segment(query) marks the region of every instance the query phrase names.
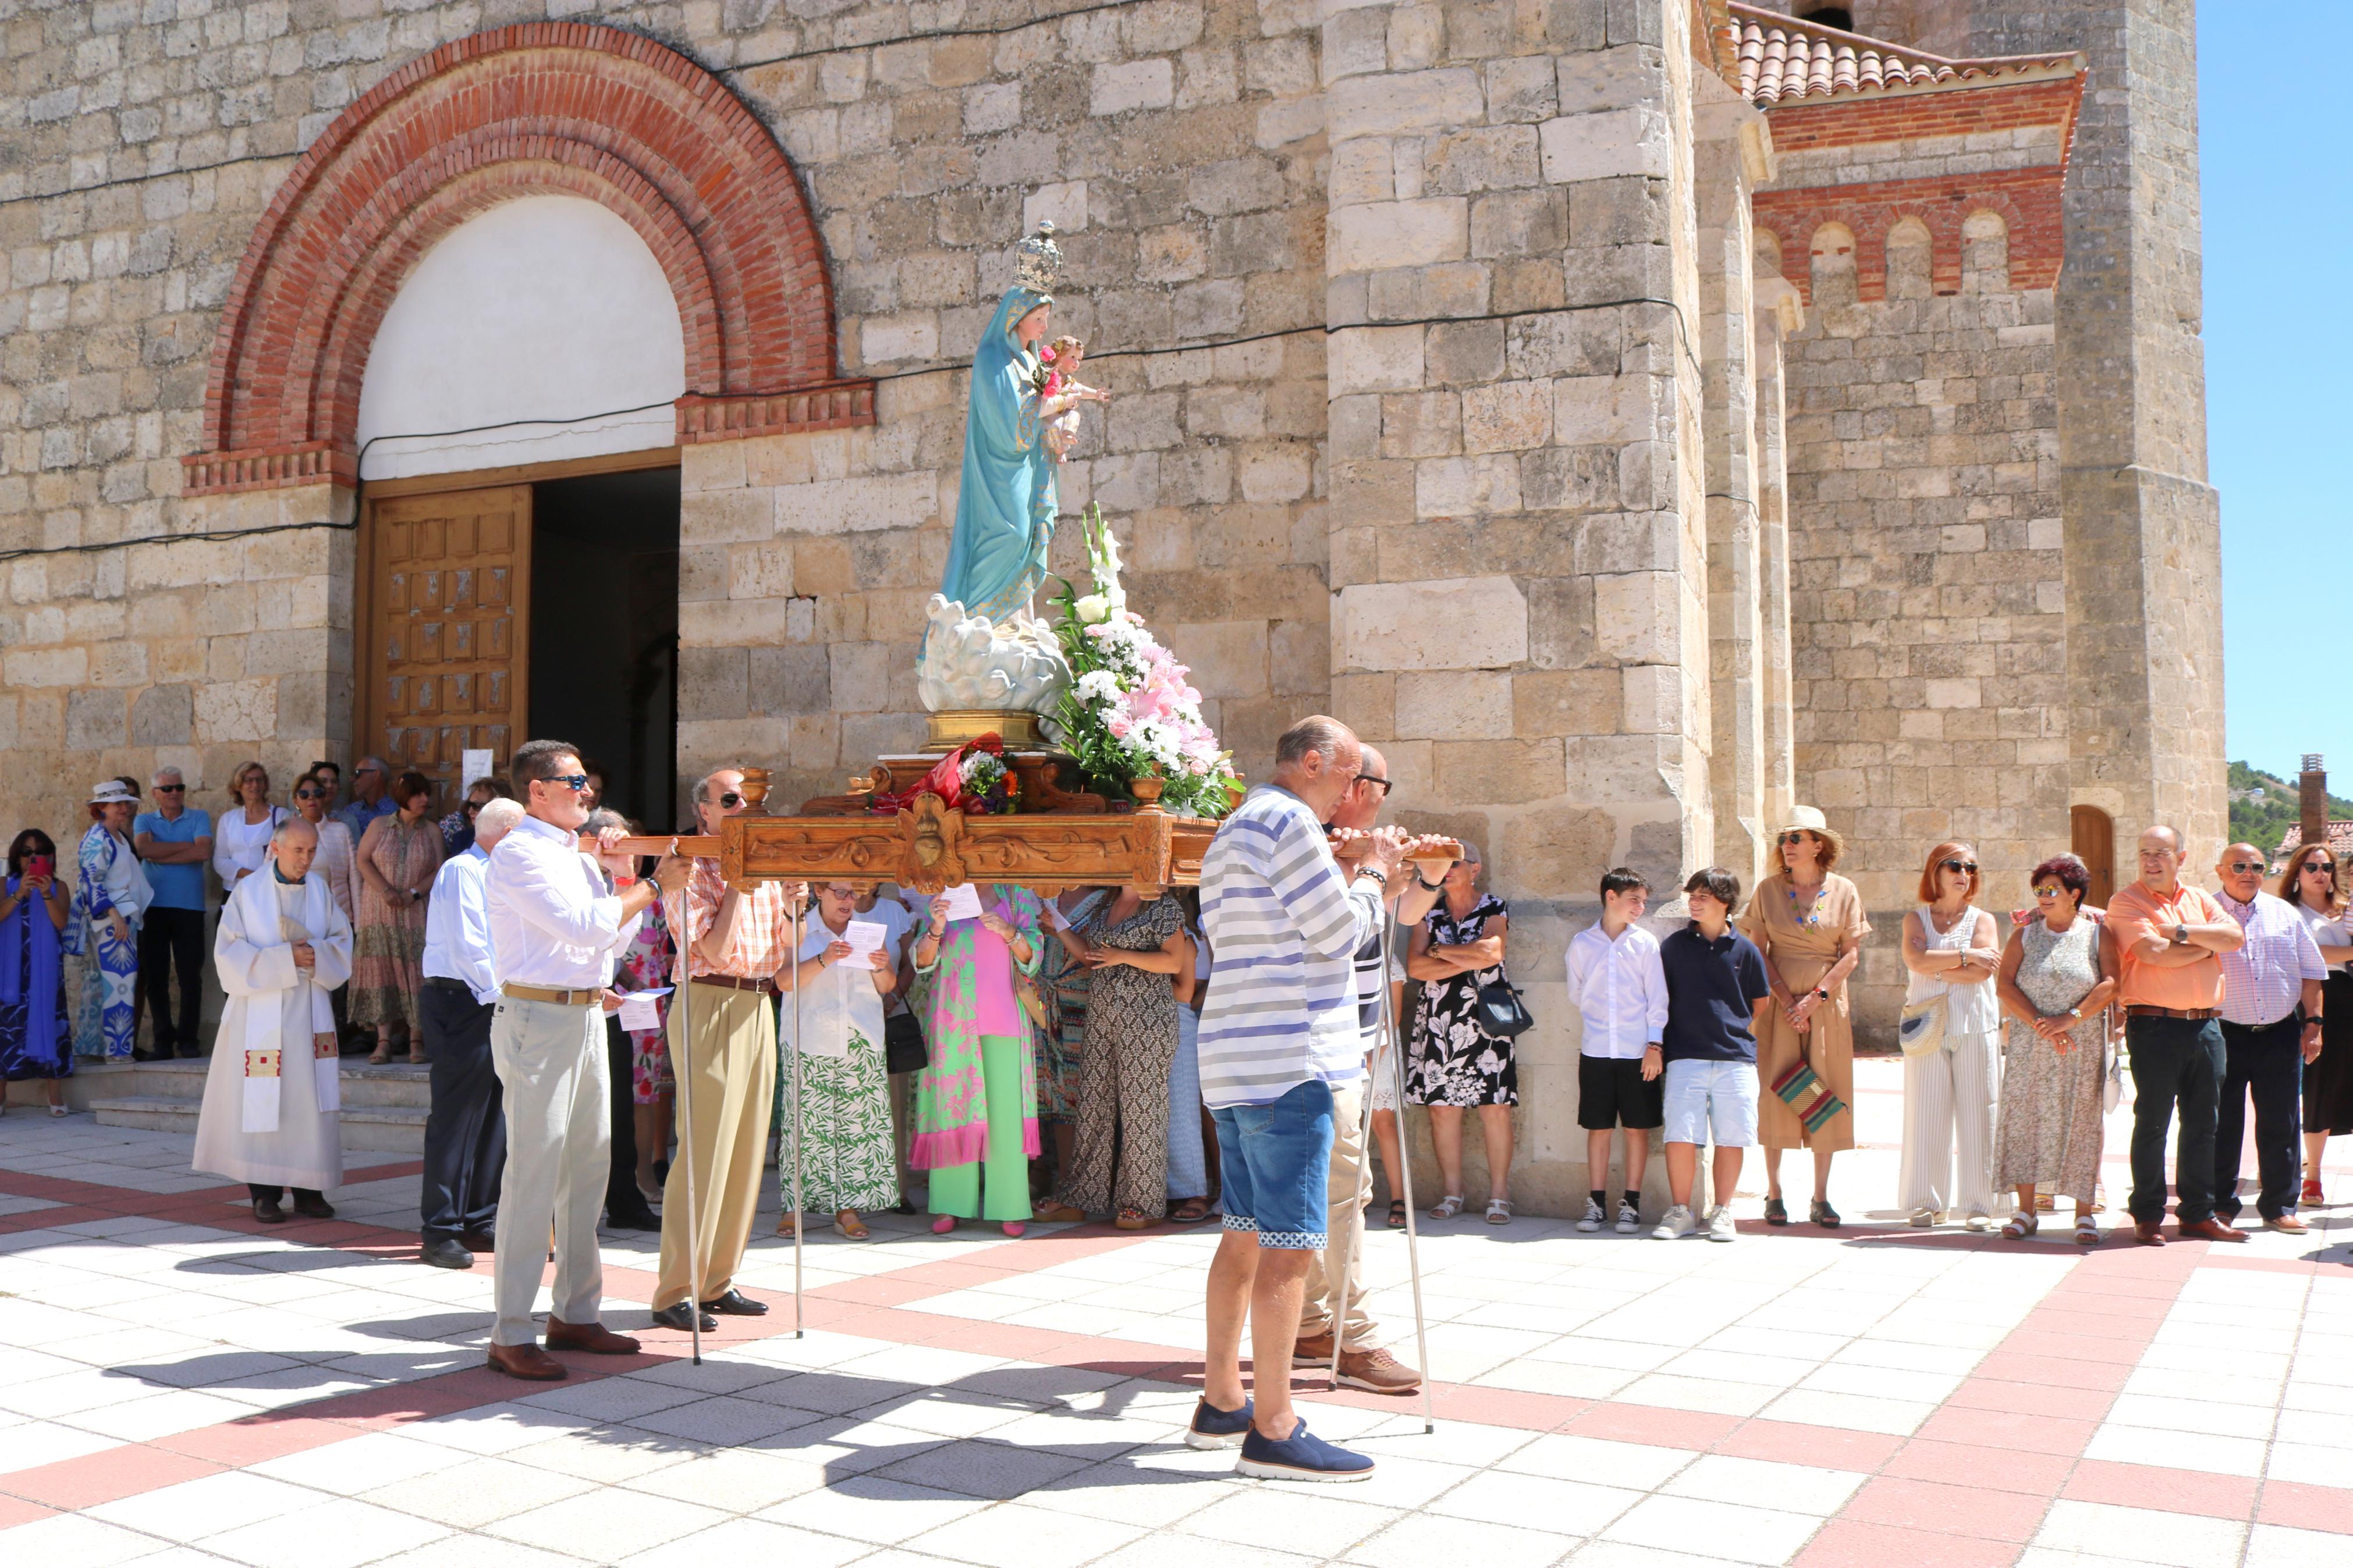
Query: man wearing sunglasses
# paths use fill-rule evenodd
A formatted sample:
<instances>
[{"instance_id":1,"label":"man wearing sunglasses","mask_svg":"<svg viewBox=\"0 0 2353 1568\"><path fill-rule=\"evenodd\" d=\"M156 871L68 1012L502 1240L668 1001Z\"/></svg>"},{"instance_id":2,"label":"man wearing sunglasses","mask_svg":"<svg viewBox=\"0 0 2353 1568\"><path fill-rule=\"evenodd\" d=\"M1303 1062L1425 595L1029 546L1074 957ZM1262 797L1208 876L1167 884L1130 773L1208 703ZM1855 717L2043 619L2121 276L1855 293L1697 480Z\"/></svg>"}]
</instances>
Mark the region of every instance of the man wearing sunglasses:
<instances>
[{"instance_id":1,"label":"man wearing sunglasses","mask_svg":"<svg viewBox=\"0 0 2353 1568\"><path fill-rule=\"evenodd\" d=\"M158 809L138 815L132 825L132 846L153 890L153 900L138 932L138 985L140 1000L153 1022L153 1054L142 1059L195 1058L203 1053L199 1027L206 917L204 870L213 853L213 822L206 810L186 807L186 787L180 769L166 766L151 775ZM172 971L177 970L180 990L176 1017L169 1005Z\"/></svg>"},{"instance_id":2,"label":"man wearing sunglasses","mask_svg":"<svg viewBox=\"0 0 2353 1568\"><path fill-rule=\"evenodd\" d=\"M2167 1190L2164 1163L2168 1133L2178 1103L2180 1116L2174 1184L2180 1237L2230 1242L2247 1237L2215 1215L2215 1141L2225 1053L2220 1020L2224 984L2221 956L2242 946L2245 932L2212 896L2180 880L2185 840L2172 826L2158 826L2144 831L2138 843L2139 879L2118 889L2109 903L2108 921L2119 953L2119 1000L2125 1008L2136 1099L2131 1148L2132 1190L2128 1205L2139 1245L2160 1246Z\"/></svg>"},{"instance_id":3,"label":"man wearing sunglasses","mask_svg":"<svg viewBox=\"0 0 2353 1568\"><path fill-rule=\"evenodd\" d=\"M665 1182L659 1282L652 1300L654 1323L685 1331L694 1328L694 1281L699 1279L703 1331L716 1329L714 1314L763 1315L768 1307L733 1288L757 1208L777 1076L777 975L793 959L788 908L801 888L774 880L742 888L723 882L717 859L697 858L676 891L666 891L662 913L685 959L680 969L691 987L691 1041L680 1036L681 1009L670 1010L667 1040L674 1075L694 1075L682 1098L692 1112L680 1137L691 1155L673 1161ZM692 795L699 831L715 836L724 819L746 810L741 770L724 767L701 779ZM696 1185L696 1235L688 1235L684 1187L691 1168ZM690 1251L700 1268L690 1273Z\"/></svg>"},{"instance_id":4,"label":"man wearing sunglasses","mask_svg":"<svg viewBox=\"0 0 2353 1568\"><path fill-rule=\"evenodd\" d=\"M610 1094L603 1013L609 1004L616 963L662 885L683 885L685 863L665 858L651 882L627 878L609 894L596 862L580 852L577 832L588 816L581 798L589 783L575 746L545 740L527 742L514 752L511 775L527 812L491 854L485 874L485 902L500 987L490 1039L508 1124L508 1160L498 1206L495 1265L496 1321L487 1358L492 1368L525 1380L560 1380L566 1370L537 1344L533 1312L543 1272L544 1239L555 1226L555 1278L546 1332L546 1348L599 1354L634 1354L638 1342L607 1331L599 1321L602 1279L596 1227L610 1174Z\"/></svg>"},{"instance_id":5,"label":"man wearing sunglasses","mask_svg":"<svg viewBox=\"0 0 2353 1568\"><path fill-rule=\"evenodd\" d=\"M2224 984L2221 1010L2225 1064L2216 1135L2215 1205L2218 1219L2232 1224L2241 1207L2238 1187L2248 1100L2252 1092L2260 1186L2256 1205L2266 1229L2301 1235L2309 1228L2298 1216L2301 1069L2320 1053L2323 990L2327 970L2310 930L2292 904L2262 889L2267 858L2253 845L2232 844L2217 865L2221 908L2246 933L2243 946L2221 955Z\"/></svg>"},{"instance_id":6,"label":"man wearing sunglasses","mask_svg":"<svg viewBox=\"0 0 2353 1568\"><path fill-rule=\"evenodd\" d=\"M378 817L391 814L398 808L387 795L391 778L384 760L369 754L359 759L352 777L352 800L333 815L349 828L355 846L364 839L367 827Z\"/></svg>"}]
</instances>

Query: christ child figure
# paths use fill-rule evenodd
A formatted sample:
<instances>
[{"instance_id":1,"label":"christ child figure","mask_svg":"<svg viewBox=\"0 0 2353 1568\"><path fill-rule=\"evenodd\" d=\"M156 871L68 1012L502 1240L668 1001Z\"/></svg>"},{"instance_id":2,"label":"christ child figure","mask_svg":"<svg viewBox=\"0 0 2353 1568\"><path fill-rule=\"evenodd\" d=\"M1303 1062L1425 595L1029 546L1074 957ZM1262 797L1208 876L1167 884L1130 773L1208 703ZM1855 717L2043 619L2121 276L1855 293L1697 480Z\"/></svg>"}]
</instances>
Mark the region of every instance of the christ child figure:
<instances>
[{"instance_id":1,"label":"christ child figure","mask_svg":"<svg viewBox=\"0 0 2353 1568\"><path fill-rule=\"evenodd\" d=\"M1109 402L1108 395L1082 384L1078 378L1084 356L1084 342L1076 337L1065 336L1056 339L1040 356L1044 374L1039 387L1041 405L1051 411L1065 404L1050 415L1044 439L1058 461L1065 461L1079 440L1081 403L1087 400Z\"/></svg>"}]
</instances>

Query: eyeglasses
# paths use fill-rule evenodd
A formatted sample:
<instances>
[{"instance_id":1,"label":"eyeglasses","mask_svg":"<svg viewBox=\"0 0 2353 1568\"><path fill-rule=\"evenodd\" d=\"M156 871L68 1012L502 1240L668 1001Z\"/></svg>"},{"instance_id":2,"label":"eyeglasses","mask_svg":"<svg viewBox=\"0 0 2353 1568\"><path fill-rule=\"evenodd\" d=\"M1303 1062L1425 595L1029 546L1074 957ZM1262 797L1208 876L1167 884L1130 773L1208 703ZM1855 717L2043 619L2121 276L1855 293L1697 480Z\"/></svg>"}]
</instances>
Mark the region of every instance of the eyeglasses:
<instances>
[{"instance_id":1,"label":"eyeglasses","mask_svg":"<svg viewBox=\"0 0 2353 1568\"><path fill-rule=\"evenodd\" d=\"M1942 868L1969 876L1976 876L1979 869L1978 863L1952 857L1940 862Z\"/></svg>"},{"instance_id":2,"label":"eyeglasses","mask_svg":"<svg viewBox=\"0 0 2353 1568\"><path fill-rule=\"evenodd\" d=\"M166 793L184 793L186 787L184 784L159 784L153 786L153 790L158 794Z\"/></svg>"},{"instance_id":3,"label":"eyeglasses","mask_svg":"<svg viewBox=\"0 0 2353 1568\"><path fill-rule=\"evenodd\" d=\"M589 775L584 773L561 775L554 775L544 781L552 784L567 787L576 793L586 790L589 783Z\"/></svg>"},{"instance_id":4,"label":"eyeglasses","mask_svg":"<svg viewBox=\"0 0 2353 1568\"><path fill-rule=\"evenodd\" d=\"M1784 847L1792 846L1810 841L1813 836L1806 830L1794 830L1783 834L1779 841Z\"/></svg>"},{"instance_id":5,"label":"eyeglasses","mask_svg":"<svg viewBox=\"0 0 2353 1568\"><path fill-rule=\"evenodd\" d=\"M306 787L297 789L294 793L297 800L305 800L323 798L323 792L314 788Z\"/></svg>"},{"instance_id":6,"label":"eyeglasses","mask_svg":"<svg viewBox=\"0 0 2353 1568\"><path fill-rule=\"evenodd\" d=\"M2336 873L2334 868L2325 862L2316 859L2307 861L2300 869L2302 874L2321 876L2334 882Z\"/></svg>"},{"instance_id":7,"label":"eyeglasses","mask_svg":"<svg viewBox=\"0 0 2353 1568\"><path fill-rule=\"evenodd\" d=\"M719 803L723 809L733 809L743 803L744 796L737 792L727 791L720 793Z\"/></svg>"},{"instance_id":8,"label":"eyeglasses","mask_svg":"<svg viewBox=\"0 0 2353 1568\"><path fill-rule=\"evenodd\" d=\"M2237 860L2228 862L2224 868L2234 874L2259 873L2264 869L2263 862Z\"/></svg>"},{"instance_id":9,"label":"eyeglasses","mask_svg":"<svg viewBox=\"0 0 2353 1568\"><path fill-rule=\"evenodd\" d=\"M1351 782L1369 784L1377 785L1385 795L1391 787L1391 781L1384 777L1362 773L1358 773Z\"/></svg>"},{"instance_id":10,"label":"eyeglasses","mask_svg":"<svg viewBox=\"0 0 2353 1568\"><path fill-rule=\"evenodd\" d=\"M2045 900L2057 899L2065 889L2062 887L2053 885L2052 886L2038 886L2033 890L2033 896L2038 900Z\"/></svg>"}]
</instances>

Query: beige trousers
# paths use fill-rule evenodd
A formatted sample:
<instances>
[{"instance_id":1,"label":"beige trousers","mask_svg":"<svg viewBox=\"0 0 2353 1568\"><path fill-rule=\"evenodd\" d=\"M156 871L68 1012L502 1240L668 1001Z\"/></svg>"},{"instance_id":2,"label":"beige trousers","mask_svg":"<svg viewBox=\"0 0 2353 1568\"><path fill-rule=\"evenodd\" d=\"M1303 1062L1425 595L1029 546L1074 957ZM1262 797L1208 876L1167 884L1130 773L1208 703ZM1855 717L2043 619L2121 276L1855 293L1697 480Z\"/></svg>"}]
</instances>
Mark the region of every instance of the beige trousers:
<instances>
[{"instance_id":1,"label":"beige trousers","mask_svg":"<svg viewBox=\"0 0 2353 1568\"><path fill-rule=\"evenodd\" d=\"M1365 1308L1361 1267L1364 1245L1363 1205L1371 1191L1364 1145L1363 1100L1367 1086L1362 1079L1333 1086L1333 1140L1327 1187L1327 1239L1325 1250L1314 1255L1305 1279L1300 1334L1302 1338L1329 1332L1332 1329L1334 1282L1338 1277L1344 1247L1346 1252L1348 1310L1345 1347L1368 1349L1376 1328Z\"/></svg>"},{"instance_id":2,"label":"beige trousers","mask_svg":"<svg viewBox=\"0 0 2353 1568\"><path fill-rule=\"evenodd\" d=\"M491 1030L493 1065L501 1086L508 1136L494 1256L495 1345L522 1345L535 1342L533 1311L543 1276L547 1239L553 1227L556 1262L550 1316L570 1324L595 1324L600 1314L602 1273L596 1229L610 1173L609 1086L606 1035L599 1008L500 997Z\"/></svg>"},{"instance_id":3,"label":"beige trousers","mask_svg":"<svg viewBox=\"0 0 2353 1568\"><path fill-rule=\"evenodd\" d=\"M765 1149L777 1068L776 1002L758 993L697 983L690 999L693 1037L691 1045L681 1045L679 1007L670 1011L669 1043L675 1074L693 1077L679 1098L684 1147L670 1164L664 1189L659 1283L651 1304L659 1310L684 1300L698 1285L702 1300L713 1300L730 1289L745 1252L763 1186ZM695 1189L697 1279L689 1281L686 1185L691 1164Z\"/></svg>"}]
</instances>

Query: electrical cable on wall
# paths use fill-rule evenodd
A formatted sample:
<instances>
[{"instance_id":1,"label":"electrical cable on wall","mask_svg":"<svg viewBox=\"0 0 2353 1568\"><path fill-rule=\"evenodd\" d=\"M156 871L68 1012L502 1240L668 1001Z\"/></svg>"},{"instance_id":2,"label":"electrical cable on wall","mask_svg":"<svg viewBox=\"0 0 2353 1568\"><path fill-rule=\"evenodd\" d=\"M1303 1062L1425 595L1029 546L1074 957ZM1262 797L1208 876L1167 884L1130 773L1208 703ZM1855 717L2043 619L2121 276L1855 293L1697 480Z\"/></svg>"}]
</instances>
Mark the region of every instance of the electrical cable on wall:
<instances>
[{"instance_id":1,"label":"electrical cable on wall","mask_svg":"<svg viewBox=\"0 0 2353 1568\"><path fill-rule=\"evenodd\" d=\"M1679 343L1695 375L1700 368L1682 309L1675 301L1653 297L1633 297L1546 310L1292 328L1225 339L1090 353L1090 362L1205 352L1314 333L1327 336L1361 328L1428 327L1521 320L1641 305L1662 306L1674 312ZM322 520L267 525L258 528L146 536L106 542L0 551L0 563L29 558L98 552L139 545L245 540L273 533L320 529L348 531L358 527L357 500L365 484L364 479L355 482L353 515L351 521ZM382 441L439 439L533 426L569 426L672 406L666 401L561 418L522 418L449 430L378 434L362 444L355 457L354 468L363 466L369 447ZM969 360L875 374L862 379L881 382L968 371Z\"/></svg>"}]
</instances>

